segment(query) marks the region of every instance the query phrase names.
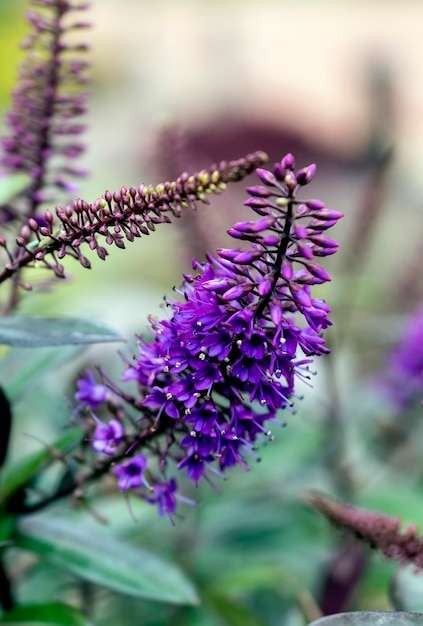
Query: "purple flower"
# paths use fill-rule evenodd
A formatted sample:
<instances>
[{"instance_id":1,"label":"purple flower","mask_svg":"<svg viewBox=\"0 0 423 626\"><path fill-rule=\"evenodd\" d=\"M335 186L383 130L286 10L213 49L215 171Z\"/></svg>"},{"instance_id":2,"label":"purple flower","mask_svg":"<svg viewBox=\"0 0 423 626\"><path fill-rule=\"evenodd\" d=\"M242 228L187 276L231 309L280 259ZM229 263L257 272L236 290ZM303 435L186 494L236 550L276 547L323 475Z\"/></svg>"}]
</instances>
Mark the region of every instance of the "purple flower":
<instances>
[{"instance_id":1,"label":"purple flower","mask_svg":"<svg viewBox=\"0 0 423 626\"><path fill-rule=\"evenodd\" d=\"M219 249L216 257L209 255L205 264L194 261L195 276L186 276L180 292L184 299L166 302L171 314L169 319L153 322L154 342L141 341L140 352L135 368L145 397L143 404L159 417L163 412L174 419L175 442L185 448L185 456L178 464L196 484L209 466L217 465L222 469L238 463L246 467L243 448L267 431L262 422L274 418L278 410L291 407L296 377L303 377L311 356L328 352L320 333L331 324L328 305L312 296L311 286L330 280L329 274L315 261L337 245L325 235L326 229L341 217L340 213L326 209L321 202L301 202L296 199L301 186L309 183L314 174L314 165L296 174L290 169L294 159L287 157L270 172L259 170L258 175L267 187L249 188L252 197L246 204L261 216L257 221L238 222L229 232L236 238L249 242L249 249ZM190 434L178 439L178 433L183 432L183 424L190 428ZM238 406L236 421L233 412L233 406Z\"/></svg>"},{"instance_id":2,"label":"purple flower","mask_svg":"<svg viewBox=\"0 0 423 626\"><path fill-rule=\"evenodd\" d=\"M144 406L155 409L158 409L157 415L159 418L162 412L163 412L173 419L179 418L179 411L173 400L173 395L169 391L158 387L153 387L151 392L144 401Z\"/></svg>"},{"instance_id":3,"label":"purple flower","mask_svg":"<svg viewBox=\"0 0 423 626\"><path fill-rule=\"evenodd\" d=\"M98 408L107 398L108 390L105 385L97 383L91 370L87 369L86 371L85 378L80 378L77 383L79 390L74 396L82 403L88 406L92 409Z\"/></svg>"},{"instance_id":4,"label":"purple flower","mask_svg":"<svg viewBox=\"0 0 423 626\"><path fill-rule=\"evenodd\" d=\"M214 460L212 455L203 456L199 454L192 449L185 458L178 465L178 469L186 468L187 472L187 477L194 481L198 487L198 481L202 478L206 468L206 463L211 462Z\"/></svg>"},{"instance_id":5,"label":"purple flower","mask_svg":"<svg viewBox=\"0 0 423 626\"><path fill-rule=\"evenodd\" d=\"M158 503L159 510L173 512L175 504L169 482L165 481L169 458L196 483L213 472L219 476L229 468L238 464L248 470L246 458L254 455L253 448L265 438L272 438L268 426L282 409L292 410L296 380L309 376L308 368L311 358L328 352L321 334L330 324L329 307L312 294L312 287L331 279L317 261L336 250L337 244L326 236L326 230L335 224L342 214L328 209L319 201L299 201L297 197L302 186L310 182L314 174L314 165L295 173L293 155L288 155L269 172L261 169L257 172L264 186L250 187L251 198L245 203L260 216L257 221L238 222L229 232L235 239L246 242L246 248L219 249L216 256L208 255L205 263L193 262L194 275L185 275L178 298L166 301L168 315L164 320L150 319L153 341L139 340L139 354L121 380L137 380L140 397L135 408L140 412L138 440L134 438L134 449L151 440L150 454L155 457L161 476L154 476L149 465L153 493L143 494L148 501ZM145 462L142 456L143 462L134 466L131 480L127 475L128 465L118 467L120 488L142 487Z\"/></svg>"},{"instance_id":6,"label":"purple flower","mask_svg":"<svg viewBox=\"0 0 423 626\"><path fill-rule=\"evenodd\" d=\"M168 483L153 485L152 494L146 497L146 501L152 504L157 504L159 516L167 514L170 518L175 511L177 503L176 490L177 492L177 484L175 479L171 479Z\"/></svg>"},{"instance_id":7,"label":"purple flower","mask_svg":"<svg viewBox=\"0 0 423 626\"><path fill-rule=\"evenodd\" d=\"M131 458L125 463L120 465L115 465L114 472L118 480L118 486L121 491L125 491L129 489L135 489L141 487L141 485L149 486L143 474L147 467L147 460L145 456L141 454L137 454Z\"/></svg>"},{"instance_id":8,"label":"purple flower","mask_svg":"<svg viewBox=\"0 0 423 626\"><path fill-rule=\"evenodd\" d=\"M96 427L93 438L93 442L92 444L95 451L109 455L114 455L116 451L116 447L118 447L122 441L124 434L124 429L122 424L117 420L113 419L107 424L99 422Z\"/></svg>"}]
</instances>

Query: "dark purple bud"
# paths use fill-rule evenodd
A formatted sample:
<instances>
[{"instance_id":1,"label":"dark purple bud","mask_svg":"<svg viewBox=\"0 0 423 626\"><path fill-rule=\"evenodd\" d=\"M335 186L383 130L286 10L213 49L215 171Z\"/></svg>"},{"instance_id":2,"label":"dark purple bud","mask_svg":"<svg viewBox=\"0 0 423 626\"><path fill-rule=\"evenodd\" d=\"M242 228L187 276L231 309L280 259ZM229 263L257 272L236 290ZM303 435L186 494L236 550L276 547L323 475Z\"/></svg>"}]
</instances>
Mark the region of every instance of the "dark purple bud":
<instances>
[{"instance_id":1,"label":"dark purple bud","mask_svg":"<svg viewBox=\"0 0 423 626\"><path fill-rule=\"evenodd\" d=\"M294 190L297 184L297 180L295 175L293 171L288 171L285 177L284 181L286 185L290 191Z\"/></svg>"},{"instance_id":2,"label":"dark purple bud","mask_svg":"<svg viewBox=\"0 0 423 626\"><path fill-rule=\"evenodd\" d=\"M342 213L338 211L332 210L325 208L321 208L323 209L316 210L314 213L314 217L320 220L337 220L343 217L343 213Z\"/></svg>"},{"instance_id":3,"label":"dark purple bud","mask_svg":"<svg viewBox=\"0 0 423 626\"><path fill-rule=\"evenodd\" d=\"M325 248L315 247L313 250L314 256L322 257L323 256L328 256L336 253L338 249L338 247L329 248Z\"/></svg>"},{"instance_id":4,"label":"dark purple bud","mask_svg":"<svg viewBox=\"0 0 423 626\"><path fill-rule=\"evenodd\" d=\"M234 228L231 228L227 230L227 232L232 238L244 240L249 238L245 234Z\"/></svg>"},{"instance_id":5,"label":"dark purple bud","mask_svg":"<svg viewBox=\"0 0 423 626\"><path fill-rule=\"evenodd\" d=\"M39 229L39 225L37 221L35 219L31 218L28 220L28 224L32 231L37 232Z\"/></svg>"},{"instance_id":6,"label":"dark purple bud","mask_svg":"<svg viewBox=\"0 0 423 626\"><path fill-rule=\"evenodd\" d=\"M50 210L47 209L44 215L45 220L49 225L53 224L54 220L53 214L52 214Z\"/></svg>"},{"instance_id":7,"label":"dark purple bud","mask_svg":"<svg viewBox=\"0 0 423 626\"><path fill-rule=\"evenodd\" d=\"M311 246L306 244L298 243L297 248L299 255L307 259L311 259L313 256L313 250Z\"/></svg>"},{"instance_id":8,"label":"dark purple bud","mask_svg":"<svg viewBox=\"0 0 423 626\"><path fill-rule=\"evenodd\" d=\"M308 238L308 234L307 229L304 225L298 223L294 223L294 233L296 238L299 239L306 239Z\"/></svg>"},{"instance_id":9,"label":"dark purple bud","mask_svg":"<svg viewBox=\"0 0 423 626\"><path fill-rule=\"evenodd\" d=\"M302 284L310 285L319 284L326 282L326 281L317 278L304 269L296 271L293 276L292 280L297 283Z\"/></svg>"},{"instance_id":10,"label":"dark purple bud","mask_svg":"<svg viewBox=\"0 0 423 626\"><path fill-rule=\"evenodd\" d=\"M271 275L267 275L259 282L258 287L258 292L260 297L264 297L268 295L271 291L273 286L274 280L273 276Z\"/></svg>"},{"instance_id":11,"label":"dark purple bud","mask_svg":"<svg viewBox=\"0 0 423 626\"><path fill-rule=\"evenodd\" d=\"M247 192L251 195L258 198L265 198L269 197L273 195L271 191L266 187L261 186L257 185L257 186L248 187Z\"/></svg>"},{"instance_id":12,"label":"dark purple bud","mask_svg":"<svg viewBox=\"0 0 423 626\"><path fill-rule=\"evenodd\" d=\"M259 209L268 208L272 206L272 203L267 200L268 199L257 197L253 197L244 202L244 205L254 209Z\"/></svg>"},{"instance_id":13,"label":"dark purple bud","mask_svg":"<svg viewBox=\"0 0 423 626\"><path fill-rule=\"evenodd\" d=\"M261 257L265 252L265 250L253 249L248 251L244 251L237 254L233 260L234 263L241 264L249 264L254 261Z\"/></svg>"},{"instance_id":14,"label":"dark purple bud","mask_svg":"<svg viewBox=\"0 0 423 626\"><path fill-rule=\"evenodd\" d=\"M309 308L312 305L310 297L306 291L302 287L291 282L289 285L289 288L294 299L301 307Z\"/></svg>"},{"instance_id":15,"label":"dark purple bud","mask_svg":"<svg viewBox=\"0 0 423 626\"><path fill-rule=\"evenodd\" d=\"M89 260L89 259L82 255L79 255L78 259L80 263L84 268L91 269L91 264Z\"/></svg>"},{"instance_id":16,"label":"dark purple bud","mask_svg":"<svg viewBox=\"0 0 423 626\"><path fill-rule=\"evenodd\" d=\"M271 186L275 186L279 183L278 182L274 174L267 170L259 168L256 168L256 173L260 179L265 185Z\"/></svg>"},{"instance_id":17,"label":"dark purple bud","mask_svg":"<svg viewBox=\"0 0 423 626\"><path fill-rule=\"evenodd\" d=\"M325 205L322 201L315 199L311 199L313 200L308 200L303 204L306 204L309 209L314 210L321 209L325 207Z\"/></svg>"},{"instance_id":18,"label":"dark purple bud","mask_svg":"<svg viewBox=\"0 0 423 626\"><path fill-rule=\"evenodd\" d=\"M238 222L234 224L233 228L237 231L244 233L255 233L263 231L268 229L274 225L277 218L274 216L268 216L253 222Z\"/></svg>"},{"instance_id":19,"label":"dark purple bud","mask_svg":"<svg viewBox=\"0 0 423 626\"><path fill-rule=\"evenodd\" d=\"M315 164L311 164L311 165L298 171L296 174L297 183L303 186L308 184L309 183L310 183L314 176L316 171L316 166Z\"/></svg>"},{"instance_id":20,"label":"dark purple bud","mask_svg":"<svg viewBox=\"0 0 423 626\"><path fill-rule=\"evenodd\" d=\"M314 276L326 282L327 281L331 281L331 277L330 276L323 267L316 263L310 262L304 262L304 265L309 272Z\"/></svg>"},{"instance_id":21,"label":"dark purple bud","mask_svg":"<svg viewBox=\"0 0 423 626\"><path fill-rule=\"evenodd\" d=\"M283 182L285 178L286 174L286 169L282 167L283 166L279 163L275 163L273 170L276 177L279 181Z\"/></svg>"},{"instance_id":22,"label":"dark purple bud","mask_svg":"<svg viewBox=\"0 0 423 626\"><path fill-rule=\"evenodd\" d=\"M290 281L292 279L293 273L292 263L290 261L284 260L282 264L281 271L281 275L286 281Z\"/></svg>"},{"instance_id":23,"label":"dark purple bud","mask_svg":"<svg viewBox=\"0 0 423 626\"><path fill-rule=\"evenodd\" d=\"M239 284L231 288L222 295L222 300L227 301L234 300L238 300L254 289L254 285L250 283L245 283L243 284Z\"/></svg>"},{"instance_id":24,"label":"dark purple bud","mask_svg":"<svg viewBox=\"0 0 423 626\"><path fill-rule=\"evenodd\" d=\"M203 282L202 285L203 288L209 291L213 291L217 293L224 293L228 288L233 286L233 280L221 278L222 279L213 279Z\"/></svg>"},{"instance_id":25,"label":"dark purple bud","mask_svg":"<svg viewBox=\"0 0 423 626\"><path fill-rule=\"evenodd\" d=\"M308 223L307 226L310 229L321 231L327 230L336 225L338 220L319 220L315 219Z\"/></svg>"},{"instance_id":26,"label":"dark purple bud","mask_svg":"<svg viewBox=\"0 0 423 626\"><path fill-rule=\"evenodd\" d=\"M281 161L281 167L285 169L293 170L295 167L295 160L292 154L288 153Z\"/></svg>"},{"instance_id":27,"label":"dark purple bud","mask_svg":"<svg viewBox=\"0 0 423 626\"><path fill-rule=\"evenodd\" d=\"M262 237L260 240L263 245L267 247L270 247L278 245L279 241L279 237L277 235L273 235L269 234Z\"/></svg>"},{"instance_id":28,"label":"dark purple bud","mask_svg":"<svg viewBox=\"0 0 423 626\"><path fill-rule=\"evenodd\" d=\"M334 240L324 235L319 235L315 234L317 235L311 235L309 238L310 241L324 248L337 248L339 244Z\"/></svg>"},{"instance_id":29,"label":"dark purple bud","mask_svg":"<svg viewBox=\"0 0 423 626\"><path fill-rule=\"evenodd\" d=\"M216 250L216 253L222 258L227 260L232 261L240 251L240 249L224 249L220 248Z\"/></svg>"}]
</instances>

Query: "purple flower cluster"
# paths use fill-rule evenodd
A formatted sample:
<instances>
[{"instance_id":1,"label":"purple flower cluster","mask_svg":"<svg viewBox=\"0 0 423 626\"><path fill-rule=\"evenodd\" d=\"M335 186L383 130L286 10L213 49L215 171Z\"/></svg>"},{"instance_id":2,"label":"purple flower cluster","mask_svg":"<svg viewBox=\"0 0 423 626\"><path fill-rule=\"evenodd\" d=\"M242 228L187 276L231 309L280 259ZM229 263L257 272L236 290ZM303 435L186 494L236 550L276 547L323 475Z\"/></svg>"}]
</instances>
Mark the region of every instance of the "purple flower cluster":
<instances>
[{"instance_id":1,"label":"purple flower cluster","mask_svg":"<svg viewBox=\"0 0 423 626\"><path fill-rule=\"evenodd\" d=\"M320 332L330 325L328 305L312 296L310 287L330 280L329 275L315 259L335 253L338 244L325 233L343 214L326 208L319 200L297 200L299 189L311 181L315 172L315 165L296 171L294 159L289 153L271 171L256 169L262 185L248 188L251 197L245 204L258 214L258 220L237 223L228 232L233 238L246 243L243 247L217 250L217 256L208 256L205 263L193 262L194 275L185 275L178 299L166 301L169 316L163 320L150 319L154 341L140 339L138 356L125 372L122 381L136 381L141 399L131 401L141 414L136 432L127 431L122 439L121 458L147 446L158 463L161 477L155 476L149 464L139 463L138 478L133 483L135 470L128 464L115 466L121 490L134 486L141 496L141 475L148 474L151 492L144 498L158 503L160 512L172 513L175 507L176 483L167 479L166 470L170 459L197 484L203 476L208 479L211 472L222 476L228 468L238 464L247 469L247 456L255 457L255 448L260 439L272 437L267 427L281 409L292 409L296 377L307 377L310 357L328 352ZM81 392L76 396L94 408L97 404L98 390L92 380L93 397L89 400L80 380ZM130 399L122 394L121 398L131 404Z\"/></svg>"}]
</instances>

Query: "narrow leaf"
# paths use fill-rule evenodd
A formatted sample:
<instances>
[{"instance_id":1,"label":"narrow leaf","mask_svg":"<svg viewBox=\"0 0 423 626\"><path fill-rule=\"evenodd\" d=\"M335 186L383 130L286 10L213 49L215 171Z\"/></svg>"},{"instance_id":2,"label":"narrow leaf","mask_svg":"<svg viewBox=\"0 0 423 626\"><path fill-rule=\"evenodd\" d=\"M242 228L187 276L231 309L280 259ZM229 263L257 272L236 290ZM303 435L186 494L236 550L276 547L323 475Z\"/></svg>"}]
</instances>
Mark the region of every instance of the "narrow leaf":
<instances>
[{"instance_id":1,"label":"narrow leaf","mask_svg":"<svg viewBox=\"0 0 423 626\"><path fill-rule=\"evenodd\" d=\"M89 529L81 525L75 525L72 521L46 515L30 517L19 522L16 546L41 554L55 564L68 570L85 580L124 594L169 603L194 605L198 603L198 597L192 584L176 566L153 554L126 543L100 531Z\"/></svg>"},{"instance_id":2,"label":"narrow leaf","mask_svg":"<svg viewBox=\"0 0 423 626\"><path fill-rule=\"evenodd\" d=\"M38 452L27 457L20 461L6 467L0 481L0 502L8 500L10 496L18 490L26 485L43 469L56 459L53 453L65 453L82 440L84 433L83 429L79 427L73 427L66 430L62 436L49 447L44 447Z\"/></svg>"},{"instance_id":3,"label":"narrow leaf","mask_svg":"<svg viewBox=\"0 0 423 626\"><path fill-rule=\"evenodd\" d=\"M15 626L34 625L41 626L45 624L52 626L90 626L90 623L86 617L75 608L59 603L50 603L48 604L41 604L22 606L4 614L0 620L0 625L11 625Z\"/></svg>"},{"instance_id":4,"label":"narrow leaf","mask_svg":"<svg viewBox=\"0 0 423 626\"><path fill-rule=\"evenodd\" d=\"M423 626L423 613L395 612L380 612L361 611L357 612L343 613L324 617L309 624L309 626Z\"/></svg>"},{"instance_id":5,"label":"narrow leaf","mask_svg":"<svg viewBox=\"0 0 423 626\"><path fill-rule=\"evenodd\" d=\"M0 361L0 379L6 390L9 398L12 404L20 399L27 396L29 391L34 388L39 389L40 381L45 380L48 373L57 370L63 365L68 363L78 355L81 351L85 349L84 346L74 346L56 346L35 348L29 351L25 348L19 348L7 349L7 353Z\"/></svg>"},{"instance_id":6,"label":"narrow leaf","mask_svg":"<svg viewBox=\"0 0 423 626\"><path fill-rule=\"evenodd\" d=\"M31 316L16 316L0 319L0 344L13 346L28 347L80 344L120 341L125 341L116 331L103 324L89 320L74 318L51 318Z\"/></svg>"}]
</instances>

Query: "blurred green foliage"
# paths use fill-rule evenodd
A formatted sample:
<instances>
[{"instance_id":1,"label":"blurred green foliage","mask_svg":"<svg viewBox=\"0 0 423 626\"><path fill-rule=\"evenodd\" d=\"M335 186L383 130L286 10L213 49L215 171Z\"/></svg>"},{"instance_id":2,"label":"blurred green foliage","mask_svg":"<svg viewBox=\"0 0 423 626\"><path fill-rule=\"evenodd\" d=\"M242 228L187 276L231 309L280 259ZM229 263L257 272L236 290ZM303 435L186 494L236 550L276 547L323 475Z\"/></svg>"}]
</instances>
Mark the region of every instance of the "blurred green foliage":
<instances>
[{"instance_id":1,"label":"blurred green foliage","mask_svg":"<svg viewBox=\"0 0 423 626\"><path fill-rule=\"evenodd\" d=\"M10 94L16 80L19 61L23 58L23 54L19 47L19 43L28 31L28 27L22 19L22 15L25 9L26 3L21 0L0 0L0 57L2 60L1 64L0 83L0 110L4 110L9 102Z\"/></svg>"}]
</instances>

